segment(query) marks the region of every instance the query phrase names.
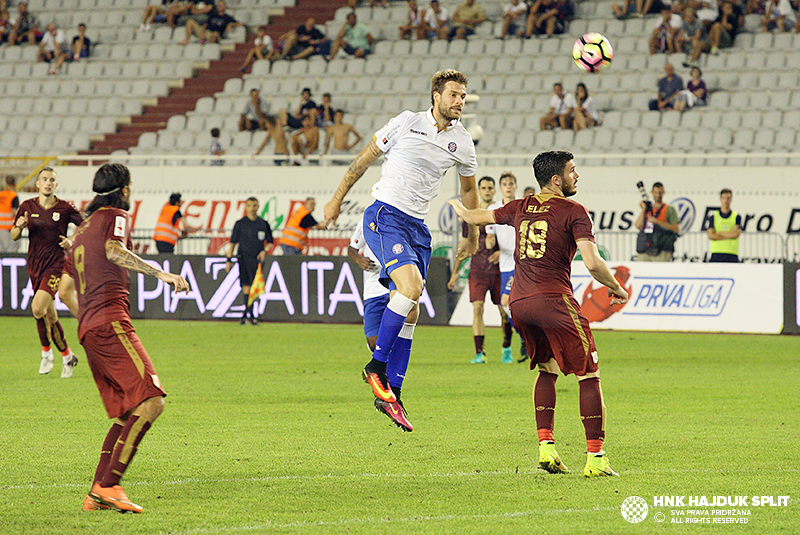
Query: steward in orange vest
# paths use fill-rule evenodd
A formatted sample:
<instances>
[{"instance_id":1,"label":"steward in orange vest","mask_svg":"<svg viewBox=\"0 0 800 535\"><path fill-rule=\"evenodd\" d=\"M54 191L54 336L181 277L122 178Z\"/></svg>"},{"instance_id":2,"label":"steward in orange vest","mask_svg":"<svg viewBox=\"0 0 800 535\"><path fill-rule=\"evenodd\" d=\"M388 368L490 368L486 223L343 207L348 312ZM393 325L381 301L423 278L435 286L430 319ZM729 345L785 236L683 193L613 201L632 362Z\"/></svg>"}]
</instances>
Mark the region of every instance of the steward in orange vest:
<instances>
[{"instance_id":1,"label":"steward in orange vest","mask_svg":"<svg viewBox=\"0 0 800 535\"><path fill-rule=\"evenodd\" d=\"M173 254L175 246L181 234L181 226L180 222L183 217L180 211L181 193L173 193L170 197L168 203L163 207L157 222L153 238L155 240L158 253L163 254Z\"/></svg>"},{"instance_id":2,"label":"steward in orange vest","mask_svg":"<svg viewBox=\"0 0 800 535\"><path fill-rule=\"evenodd\" d=\"M308 231L312 228L319 228L319 223L315 220L311 214L315 208L316 202L314 198L308 197L303 206L298 208L292 213L287 222L283 231L282 236L278 243L280 244L284 255L296 255L301 254L307 243Z\"/></svg>"},{"instance_id":3,"label":"steward in orange vest","mask_svg":"<svg viewBox=\"0 0 800 535\"><path fill-rule=\"evenodd\" d=\"M17 252L19 248L19 242L15 241L11 239L10 232L14 225L14 219L16 211L19 206L19 200L15 192L15 179L11 176L7 176L4 182L4 188L0 192L0 253L7 252L5 253Z\"/></svg>"}]
</instances>

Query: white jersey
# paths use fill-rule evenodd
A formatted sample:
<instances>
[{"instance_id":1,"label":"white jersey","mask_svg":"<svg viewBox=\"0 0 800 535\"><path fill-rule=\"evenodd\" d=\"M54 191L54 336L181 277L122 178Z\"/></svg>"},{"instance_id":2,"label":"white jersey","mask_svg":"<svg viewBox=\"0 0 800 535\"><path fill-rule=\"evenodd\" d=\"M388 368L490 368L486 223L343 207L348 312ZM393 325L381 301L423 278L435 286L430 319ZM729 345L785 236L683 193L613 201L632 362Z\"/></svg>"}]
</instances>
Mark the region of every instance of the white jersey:
<instances>
[{"instance_id":1,"label":"white jersey","mask_svg":"<svg viewBox=\"0 0 800 535\"><path fill-rule=\"evenodd\" d=\"M486 225L486 233L495 235L500 252L499 263L499 268L501 273L511 272L515 271L514 251L516 246L516 232L514 226L493 224L495 225ZM501 200L490 205L487 209L494 210L502 207L505 203Z\"/></svg>"},{"instance_id":2,"label":"white jersey","mask_svg":"<svg viewBox=\"0 0 800 535\"><path fill-rule=\"evenodd\" d=\"M474 144L471 137L460 121L455 120L443 131L439 133L431 108L426 112L405 111L392 119L381 129L375 133L375 143L386 154L381 170L381 179L372 187L373 198L392 206L415 218L424 219L430 208L430 201L438 195L446 172L455 165L458 173L465 177L473 177L477 171L477 162Z\"/></svg>"},{"instance_id":3,"label":"white jersey","mask_svg":"<svg viewBox=\"0 0 800 535\"><path fill-rule=\"evenodd\" d=\"M379 276L382 265L366 243L363 232L363 219L359 220L356 230L350 240L350 247L360 251L363 256L371 259L375 266L372 271L363 271L363 278L364 288L363 293L364 300L388 294L390 291L379 282Z\"/></svg>"}]
</instances>

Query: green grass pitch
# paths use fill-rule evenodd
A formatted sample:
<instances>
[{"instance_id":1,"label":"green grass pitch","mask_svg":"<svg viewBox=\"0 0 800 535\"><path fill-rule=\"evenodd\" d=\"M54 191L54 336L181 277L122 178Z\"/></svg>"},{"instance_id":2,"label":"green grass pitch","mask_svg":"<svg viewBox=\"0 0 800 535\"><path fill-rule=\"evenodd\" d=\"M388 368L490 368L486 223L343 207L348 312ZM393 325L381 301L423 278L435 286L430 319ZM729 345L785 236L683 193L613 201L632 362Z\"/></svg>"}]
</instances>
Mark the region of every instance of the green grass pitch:
<instances>
[{"instance_id":1,"label":"green grass pitch","mask_svg":"<svg viewBox=\"0 0 800 535\"><path fill-rule=\"evenodd\" d=\"M72 380L59 379L60 361L48 376L38 376L39 351L33 318L0 318L0 533L54 534L261 533L312 534L437 534L800 533L799 340L783 336L763 336L596 332L607 413L606 449L620 479L584 479L585 446L575 377L559 378L555 432L559 451L573 473L560 476L539 473L531 389L535 376L524 364L500 365L500 331L490 328L487 338L488 365L474 365L471 329L418 327L403 397L416 430L403 434L372 408L372 395L359 376L368 354L360 326L309 325L136 321L135 326L168 393L166 410L144 440L122 483L131 499L145 508L143 515L80 511L108 425L71 318L63 321L69 340L81 360ZM653 496L791 496L787 507L749 507L748 524L703 525L671 523L671 507L653 508ZM638 525L624 521L619 507L628 496L641 496L651 505L649 516ZM654 521L658 511L665 513L665 523Z\"/></svg>"}]
</instances>

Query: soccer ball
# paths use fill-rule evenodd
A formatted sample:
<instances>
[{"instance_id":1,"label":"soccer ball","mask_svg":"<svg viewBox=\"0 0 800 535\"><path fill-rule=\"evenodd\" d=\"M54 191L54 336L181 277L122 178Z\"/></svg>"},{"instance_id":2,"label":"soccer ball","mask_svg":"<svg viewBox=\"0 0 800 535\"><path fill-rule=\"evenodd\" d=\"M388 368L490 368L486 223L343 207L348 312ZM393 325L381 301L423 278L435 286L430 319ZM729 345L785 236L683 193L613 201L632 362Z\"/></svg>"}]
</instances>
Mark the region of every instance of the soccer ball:
<instances>
[{"instance_id":1,"label":"soccer ball","mask_svg":"<svg viewBox=\"0 0 800 535\"><path fill-rule=\"evenodd\" d=\"M607 38L598 33L587 33L577 40L573 47L573 58L577 66L582 70L592 73L596 73L609 67L613 58L613 49Z\"/></svg>"}]
</instances>

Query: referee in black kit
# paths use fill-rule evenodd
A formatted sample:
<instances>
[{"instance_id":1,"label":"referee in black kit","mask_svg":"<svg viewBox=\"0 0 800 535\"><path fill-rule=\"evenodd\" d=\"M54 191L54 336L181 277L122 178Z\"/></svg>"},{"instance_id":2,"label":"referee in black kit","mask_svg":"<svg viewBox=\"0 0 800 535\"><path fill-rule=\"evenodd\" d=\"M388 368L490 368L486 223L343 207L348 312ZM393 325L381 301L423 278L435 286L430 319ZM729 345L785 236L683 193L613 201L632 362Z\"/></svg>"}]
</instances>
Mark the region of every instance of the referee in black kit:
<instances>
[{"instance_id":1,"label":"referee in black kit","mask_svg":"<svg viewBox=\"0 0 800 535\"><path fill-rule=\"evenodd\" d=\"M273 246L273 238L271 229L267 221L258 216L259 202L255 197L250 197L246 200L245 207L246 216L235 223L227 250L226 272L229 272L232 266L232 259L234 247L238 244L237 260L239 264L239 277L243 295L242 299L245 309L240 322L244 325L249 317L252 325L258 325L257 315L253 313L252 306L248 306L248 299L251 285L256 274L258 265L265 260L267 254Z\"/></svg>"}]
</instances>

